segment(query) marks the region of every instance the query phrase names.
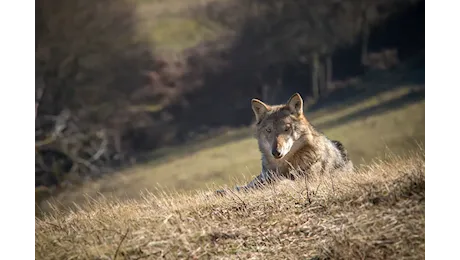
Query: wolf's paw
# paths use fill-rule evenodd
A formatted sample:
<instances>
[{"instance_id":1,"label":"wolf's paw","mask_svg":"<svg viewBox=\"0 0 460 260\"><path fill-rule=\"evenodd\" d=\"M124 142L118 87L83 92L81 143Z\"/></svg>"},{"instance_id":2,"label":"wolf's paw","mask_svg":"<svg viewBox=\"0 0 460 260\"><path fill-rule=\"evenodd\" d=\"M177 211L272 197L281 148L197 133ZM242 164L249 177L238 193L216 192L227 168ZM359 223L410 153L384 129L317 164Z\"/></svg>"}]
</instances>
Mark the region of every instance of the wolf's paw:
<instances>
[{"instance_id":1,"label":"wolf's paw","mask_svg":"<svg viewBox=\"0 0 460 260\"><path fill-rule=\"evenodd\" d=\"M219 196L224 196L227 192L224 190L217 190L216 189L215 194Z\"/></svg>"},{"instance_id":2,"label":"wolf's paw","mask_svg":"<svg viewBox=\"0 0 460 260\"><path fill-rule=\"evenodd\" d=\"M236 192L243 192L248 190L249 189L245 186L235 186L234 188L230 190L231 193ZM218 190L214 192L216 193L214 194L218 195L223 196L227 194L229 192L225 190Z\"/></svg>"},{"instance_id":3,"label":"wolf's paw","mask_svg":"<svg viewBox=\"0 0 460 260\"><path fill-rule=\"evenodd\" d=\"M235 191L240 192L244 192L248 191L248 188L245 186L236 186L235 189Z\"/></svg>"}]
</instances>

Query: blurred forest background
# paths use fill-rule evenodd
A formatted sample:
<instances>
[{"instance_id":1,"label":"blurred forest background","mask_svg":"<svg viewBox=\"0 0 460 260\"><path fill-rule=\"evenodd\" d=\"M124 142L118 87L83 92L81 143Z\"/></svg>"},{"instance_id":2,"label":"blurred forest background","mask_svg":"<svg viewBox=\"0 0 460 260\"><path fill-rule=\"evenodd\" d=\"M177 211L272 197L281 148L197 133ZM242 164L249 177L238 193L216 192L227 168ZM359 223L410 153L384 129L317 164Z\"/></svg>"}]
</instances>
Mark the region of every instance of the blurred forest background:
<instances>
[{"instance_id":1,"label":"blurred forest background","mask_svg":"<svg viewBox=\"0 0 460 260\"><path fill-rule=\"evenodd\" d=\"M108 173L155 159L162 159L161 149L180 146L221 135L233 129L243 129L254 123L249 99L256 97L268 103L283 103L296 91L304 97L307 112L311 113L345 104L346 106L399 87L413 84L423 87L386 104L386 108L405 102L424 99L424 1L416 0L180 0L76 0L72 1L36 0L36 90L36 161L35 184L37 188L55 191L66 189L87 180L98 178ZM342 124L347 119L341 118L320 126L325 127ZM259 159L255 153L253 160Z\"/></svg>"}]
</instances>

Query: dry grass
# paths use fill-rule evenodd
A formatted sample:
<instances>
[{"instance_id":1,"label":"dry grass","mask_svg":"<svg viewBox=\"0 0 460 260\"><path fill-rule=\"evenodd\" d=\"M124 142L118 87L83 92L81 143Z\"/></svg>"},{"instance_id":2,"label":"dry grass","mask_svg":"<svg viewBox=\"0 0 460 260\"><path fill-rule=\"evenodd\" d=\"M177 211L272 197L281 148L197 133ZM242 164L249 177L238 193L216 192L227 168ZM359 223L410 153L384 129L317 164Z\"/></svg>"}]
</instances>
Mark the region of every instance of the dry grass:
<instances>
[{"instance_id":1,"label":"dry grass","mask_svg":"<svg viewBox=\"0 0 460 260\"><path fill-rule=\"evenodd\" d=\"M36 219L36 259L156 259L162 257L169 259L362 259L424 259L425 167L424 151L404 157L393 157L387 161L376 162L353 173L348 173L338 176L315 176L294 182L288 181L252 193L230 194L224 197L215 197L206 192L191 194L164 194L160 196L145 193L142 199L121 202L105 197L90 200L78 210L69 212L54 212L41 219Z\"/></svg>"}]
</instances>

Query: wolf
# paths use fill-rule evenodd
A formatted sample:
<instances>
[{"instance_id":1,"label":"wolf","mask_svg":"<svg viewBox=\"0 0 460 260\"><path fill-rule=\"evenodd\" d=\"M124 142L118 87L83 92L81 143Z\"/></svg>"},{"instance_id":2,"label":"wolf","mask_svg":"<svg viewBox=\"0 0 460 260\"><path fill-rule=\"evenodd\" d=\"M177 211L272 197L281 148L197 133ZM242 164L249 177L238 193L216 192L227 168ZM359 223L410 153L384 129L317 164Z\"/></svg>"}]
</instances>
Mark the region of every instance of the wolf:
<instances>
[{"instance_id":1,"label":"wolf","mask_svg":"<svg viewBox=\"0 0 460 260\"><path fill-rule=\"evenodd\" d=\"M293 180L300 176L316 173L322 174L340 171L351 171L353 168L353 164L349 157L348 153L341 141L331 140L313 126L307 119L304 114L302 96L298 93L296 93L289 98L286 104L278 105L268 105L257 99L251 99L252 109L255 115L256 127L256 137L258 141L258 147L261 153L262 168L261 172L256 178L246 185L241 187L236 186L236 190L246 190L254 188L259 188L282 178L287 178Z\"/></svg>"}]
</instances>

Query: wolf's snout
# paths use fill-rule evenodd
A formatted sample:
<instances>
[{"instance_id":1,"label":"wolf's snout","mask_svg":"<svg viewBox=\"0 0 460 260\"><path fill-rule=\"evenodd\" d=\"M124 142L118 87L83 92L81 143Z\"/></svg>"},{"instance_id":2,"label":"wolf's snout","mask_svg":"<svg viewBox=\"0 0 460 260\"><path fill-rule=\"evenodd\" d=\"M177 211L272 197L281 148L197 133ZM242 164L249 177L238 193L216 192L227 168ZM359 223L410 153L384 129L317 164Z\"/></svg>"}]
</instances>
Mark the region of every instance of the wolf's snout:
<instances>
[{"instance_id":1,"label":"wolf's snout","mask_svg":"<svg viewBox=\"0 0 460 260\"><path fill-rule=\"evenodd\" d=\"M277 148L273 148L275 149L272 149L272 154L274 157L278 159L282 157L280 152L279 152Z\"/></svg>"}]
</instances>

